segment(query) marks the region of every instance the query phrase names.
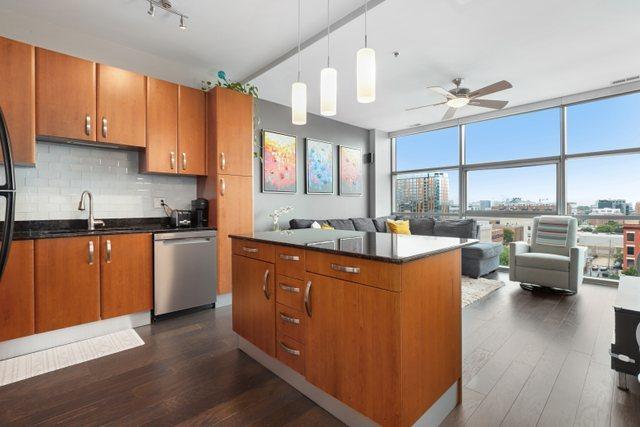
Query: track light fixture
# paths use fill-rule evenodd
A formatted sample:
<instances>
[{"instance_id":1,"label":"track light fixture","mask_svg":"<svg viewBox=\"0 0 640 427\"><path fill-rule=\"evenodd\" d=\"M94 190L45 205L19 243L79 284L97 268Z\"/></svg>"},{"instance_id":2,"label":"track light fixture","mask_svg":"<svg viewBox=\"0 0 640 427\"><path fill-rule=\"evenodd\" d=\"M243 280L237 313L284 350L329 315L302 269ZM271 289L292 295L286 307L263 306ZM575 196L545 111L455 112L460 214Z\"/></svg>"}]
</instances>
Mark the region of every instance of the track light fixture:
<instances>
[{"instance_id":1,"label":"track light fixture","mask_svg":"<svg viewBox=\"0 0 640 427\"><path fill-rule=\"evenodd\" d=\"M147 13L151 16L153 17L155 14L155 8L154 4L150 1L149 2L149 9Z\"/></svg>"},{"instance_id":2,"label":"track light fixture","mask_svg":"<svg viewBox=\"0 0 640 427\"><path fill-rule=\"evenodd\" d=\"M182 14L180 17L180 21L179 28L183 30L186 30L186 26L184 22L184 17Z\"/></svg>"},{"instance_id":3,"label":"track light fixture","mask_svg":"<svg viewBox=\"0 0 640 427\"><path fill-rule=\"evenodd\" d=\"M176 15L180 18L179 23L179 28L182 30L186 30L186 20L189 17L173 7L170 0L145 0L149 3L149 8L147 12L151 17L155 16L155 11L156 7L158 7L166 12Z\"/></svg>"}]
</instances>

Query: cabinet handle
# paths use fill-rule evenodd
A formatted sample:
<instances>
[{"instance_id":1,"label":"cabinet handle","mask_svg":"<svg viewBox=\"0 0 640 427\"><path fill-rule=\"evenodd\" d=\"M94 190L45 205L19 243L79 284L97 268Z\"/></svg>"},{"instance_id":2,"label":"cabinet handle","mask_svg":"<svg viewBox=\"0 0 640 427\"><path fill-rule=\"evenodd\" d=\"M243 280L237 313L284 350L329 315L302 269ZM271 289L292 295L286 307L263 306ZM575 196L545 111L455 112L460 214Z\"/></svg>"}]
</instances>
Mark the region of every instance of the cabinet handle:
<instances>
[{"instance_id":1,"label":"cabinet handle","mask_svg":"<svg viewBox=\"0 0 640 427\"><path fill-rule=\"evenodd\" d=\"M107 119L108 118L104 117L102 119L102 136L105 138L107 138L108 134L108 124Z\"/></svg>"},{"instance_id":2,"label":"cabinet handle","mask_svg":"<svg viewBox=\"0 0 640 427\"><path fill-rule=\"evenodd\" d=\"M312 315L312 310L310 297L311 292L312 282L311 281L307 281L306 287L304 295L304 305L308 316L311 317Z\"/></svg>"},{"instance_id":3,"label":"cabinet handle","mask_svg":"<svg viewBox=\"0 0 640 427\"><path fill-rule=\"evenodd\" d=\"M221 196L224 196L226 191L226 186L225 182L223 178L220 178L220 192Z\"/></svg>"},{"instance_id":4,"label":"cabinet handle","mask_svg":"<svg viewBox=\"0 0 640 427\"><path fill-rule=\"evenodd\" d=\"M300 257L295 255L291 255L281 254L279 255L280 259L291 261L299 261L300 259Z\"/></svg>"},{"instance_id":5,"label":"cabinet handle","mask_svg":"<svg viewBox=\"0 0 640 427\"><path fill-rule=\"evenodd\" d=\"M220 155L220 168L221 170L225 170L226 168L226 158L224 152L221 152Z\"/></svg>"},{"instance_id":6,"label":"cabinet handle","mask_svg":"<svg viewBox=\"0 0 640 427\"><path fill-rule=\"evenodd\" d=\"M187 169L187 155L184 151L182 154L182 169L185 170Z\"/></svg>"},{"instance_id":7,"label":"cabinet handle","mask_svg":"<svg viewBox=\"0 0 640 427\"><path fill-rule=\"evenodd\" d=\"M340 265L331 263L331 269L338 271L355 274L359 274L360 273L360 269L359 267L345 266Z\"/></svg>"},{"instance_id":8,"label":"cabinet handle","mask_svg":"<svg viewBox=\"0 0 640 427\"><path fill-rule=\"evenodd\" d=\"M250 253L257 253L258 251L258 249L257 248L243 247L242 246L242 250L245 252Z\"/></svg>"},{"instance_id":9,"label":"cabinet handle","mask_svg":"<svg viewBox=\"0 0 640 427\"><path fill-rule=\"evenodd\" d=\"M285 322L297 325L301 324L300 323L300 319L294 317L288 316L281 312L282 313L279 313L281 319Z\"/></svg>"},{"instance_id":10,"label":"cabinet handle","mask_svg":"<svg viewBox=\"0 0 640 427\"><path fill-rule=\"evenodd\" d=\"M269 269L266 269L263 278L263 282L262 289L266 299L268 300L270 299L270 295L268 291L268 280L270 272Z\"/></svg>"},{"instance_id":11,"label":"cabinet handle","mask_svg":"<svg viewBox=\"0 0 640 427\"><path fill-rule=\"evenodd\" d=\"M95 252L94 245L93 241L89 241L88 246L88 263L89 265L93 265L94 263L94 256Z\"/></svg>"},{"instance_id":12,"label":"cabinet handle","mask_svg":"<svg viewBox=\"0 0 640 427\"><path fill-rule=\"evenodd\" d=\"M85 117L85 134L89 136L91 133L91 117L88 113Z\"/></svg>"},{"instance_id":13,"label":"cabinet handle","mask_svg":"<svg viewBox=\"0 0 640 427\"><path fill-rule=\"evenodd\" d=\"M292 293L299 293L300 291L300 289L296 287L286 285L282 284L279 284L279 287L284 291Z\"/></svg>"},{"instance_id":14,"label":"cabinet handle","mask_svg":"<svg viewBox=\"0 0 640 427\"><path fill-rule=\"evenodd\" d=\"M284 351L292 355L296 356L300 356L301 352L298 350L297 350L290 348L280 341L279 344Z\"/></svg>"},{"instance_id":15,"label":"cabinet handle","mask_svg":"<svg viewBox=\"0 0 640 427\"><path fill-rule=\"evenodd\" d=\"M175 152L171 151L170 154L170 167L172 170L175 169L176 158L175 157Z\"/></svg>"},{"instance_id":16,"label":"cabinet handle","mask_svg":"<svg viewBox=\"0 0 640 427\"><path fill-rule=\"evenodd\" d=\"M110 240L107 240L106 243L106 263L111 263L112 257L112 245Z\"/></svg>"}]
</instances>

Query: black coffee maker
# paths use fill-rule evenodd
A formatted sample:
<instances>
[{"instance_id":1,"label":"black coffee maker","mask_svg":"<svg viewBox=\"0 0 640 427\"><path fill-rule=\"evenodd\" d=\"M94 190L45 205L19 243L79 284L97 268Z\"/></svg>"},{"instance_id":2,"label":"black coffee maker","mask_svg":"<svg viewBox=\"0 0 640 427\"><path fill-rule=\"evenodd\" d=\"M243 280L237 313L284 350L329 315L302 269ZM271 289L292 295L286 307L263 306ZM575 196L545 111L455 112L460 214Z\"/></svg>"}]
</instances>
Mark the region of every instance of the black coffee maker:
<instances>
[{"instance_id":1,"label":"black coffee maker","mask_svg":"<svg viewBox=\"0 0 640 427\"><path fill-rule=\"evenodd\" d=\"M191 220L192 227L208 227L208 216L209 204L207 199L199 198L191 201L191 205L192 217L192 222Z\"/></svg>"}]
</instances>

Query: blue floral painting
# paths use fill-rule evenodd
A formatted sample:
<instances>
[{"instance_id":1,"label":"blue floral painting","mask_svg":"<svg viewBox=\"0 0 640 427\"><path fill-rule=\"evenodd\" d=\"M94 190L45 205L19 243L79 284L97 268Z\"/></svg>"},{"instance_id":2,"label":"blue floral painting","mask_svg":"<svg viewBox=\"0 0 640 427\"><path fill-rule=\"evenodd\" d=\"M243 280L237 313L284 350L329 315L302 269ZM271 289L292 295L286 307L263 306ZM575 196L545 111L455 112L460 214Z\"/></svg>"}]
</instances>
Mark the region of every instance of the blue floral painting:
<instances>
[{"instance_id":1,"label":"blue floral painting","mask_svg":"<svg viewBox=\"0 0 640 427\"><path fill-rule=\"evenodd\" d=\"M307 194L333 194L333 144L327 142L306 138L306 190Z\"/></svg>"}]
</instances>

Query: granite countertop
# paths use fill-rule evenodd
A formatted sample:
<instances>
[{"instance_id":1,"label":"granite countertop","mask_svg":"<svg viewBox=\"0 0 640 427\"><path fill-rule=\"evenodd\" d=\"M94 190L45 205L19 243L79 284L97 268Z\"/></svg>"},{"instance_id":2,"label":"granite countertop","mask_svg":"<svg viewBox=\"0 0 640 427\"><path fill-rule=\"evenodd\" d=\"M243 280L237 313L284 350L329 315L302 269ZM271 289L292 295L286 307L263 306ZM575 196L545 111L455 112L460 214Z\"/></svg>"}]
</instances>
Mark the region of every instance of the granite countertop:
<instances>
[{"instance_id":1,"label":"granite countertop","mask_svg":"<svg viewBox=\"0 0 640 427\"><path fill-rule=\"evenodd\" d=\"M394 263L402 263L446 252L477 243L477 239L471 239L433 236L405 235L354 231L305 229L265 232L256 232L252 234L236 235L230 235L235 238L295 247Z\"/></svg>"},{"instance_id":2,"label":"granite countertop","mask_svg":"<svg viewBox=\"0 0 640 427\"><path fill-rule=\"evenodd\" d=\"M30 221L15 221L13 240L25 240L49 238L72 237L100 235L143 233L183 232L192 231L215 230L215 227L185 227L177 228L172 226L168 217L161 218L136 218L114 219L104 219L105 226L96 225L96 229L92 231L87 230L87 220L52 220Z\"/></svg>"}]
</instances>

